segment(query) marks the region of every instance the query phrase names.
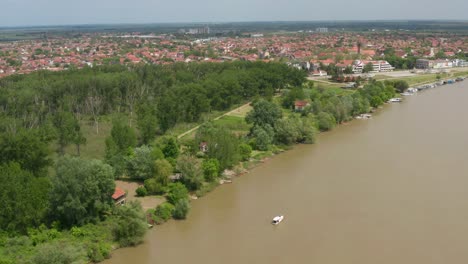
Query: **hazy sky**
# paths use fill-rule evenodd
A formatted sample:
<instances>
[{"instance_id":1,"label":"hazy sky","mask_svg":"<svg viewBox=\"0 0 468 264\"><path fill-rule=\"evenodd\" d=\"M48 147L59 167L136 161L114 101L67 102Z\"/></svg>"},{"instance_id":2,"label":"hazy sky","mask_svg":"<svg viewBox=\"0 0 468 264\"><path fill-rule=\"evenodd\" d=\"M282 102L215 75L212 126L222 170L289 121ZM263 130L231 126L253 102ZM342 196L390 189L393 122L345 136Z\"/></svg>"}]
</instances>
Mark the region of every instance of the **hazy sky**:
<instances>
[{"instance_id":1,"label":"hazy sky","mask_svg":"<svg viewBox=\"0 0 468 264\"><path fill-rule=\"evenodd\" d=\"M402 19L429 19L468 20L468 0L446 0L442 2L431 0L326 0L197 0L55 0L0 0L0 26L45 25L80 24L175 22L219 22L242 21L298 21L321 20L379 20Z\"/></svg>"}]
</instances>

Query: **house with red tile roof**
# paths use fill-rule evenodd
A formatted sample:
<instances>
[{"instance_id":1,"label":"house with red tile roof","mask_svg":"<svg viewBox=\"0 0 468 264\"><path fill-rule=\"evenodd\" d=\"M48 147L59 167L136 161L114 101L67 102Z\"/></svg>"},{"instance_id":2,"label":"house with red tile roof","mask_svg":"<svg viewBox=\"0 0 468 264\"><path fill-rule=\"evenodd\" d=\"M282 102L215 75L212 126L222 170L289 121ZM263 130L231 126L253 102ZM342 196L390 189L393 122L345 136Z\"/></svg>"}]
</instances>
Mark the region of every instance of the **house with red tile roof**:
<instances>
[{"instance_id":1,"label":"house with red tile roof","mask_svg":"<svg viewBox=\"0 0 468 264\"><path fill-rule=\"evenodd\" d=\"M115 204L117 205L121 205L125 204L126 198L126 192L120 188L118 187L116 187L113 196L112 194L112 199L113 199Z\"/></svg>"}]
</instances>

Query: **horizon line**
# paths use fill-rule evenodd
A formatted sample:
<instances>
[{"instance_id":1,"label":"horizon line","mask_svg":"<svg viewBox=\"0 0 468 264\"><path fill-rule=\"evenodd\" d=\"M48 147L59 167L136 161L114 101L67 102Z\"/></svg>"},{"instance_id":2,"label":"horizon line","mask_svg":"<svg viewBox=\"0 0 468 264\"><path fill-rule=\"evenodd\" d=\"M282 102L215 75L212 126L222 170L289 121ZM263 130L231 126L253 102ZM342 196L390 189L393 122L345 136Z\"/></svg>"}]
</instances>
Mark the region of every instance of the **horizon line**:
<instances>
[{"instance_id":1,"label":"horizon line","mask_svg":"<svg viewBox=\"0 0 468 264\"><path fill-rule=\"evenodd\" d=\"M127 26L150 25L167 25L190 24L221 24L244 23L343 23L350 22L348 23L365 22L441 22L445 23L449 22L468 23L468 19L359 19L355 20L351 19L336 19L334 20L269 20L247 21L249 20L241 21L210 21L212 22L204 21L180 22L127 22L119 23L121 22L112 23L114 22L106 23L90 23L50 24L28 25L0 26L0 29L18 29L35 28L58 27L72 27L101 26Z\"/></svg>"}]
</instances>

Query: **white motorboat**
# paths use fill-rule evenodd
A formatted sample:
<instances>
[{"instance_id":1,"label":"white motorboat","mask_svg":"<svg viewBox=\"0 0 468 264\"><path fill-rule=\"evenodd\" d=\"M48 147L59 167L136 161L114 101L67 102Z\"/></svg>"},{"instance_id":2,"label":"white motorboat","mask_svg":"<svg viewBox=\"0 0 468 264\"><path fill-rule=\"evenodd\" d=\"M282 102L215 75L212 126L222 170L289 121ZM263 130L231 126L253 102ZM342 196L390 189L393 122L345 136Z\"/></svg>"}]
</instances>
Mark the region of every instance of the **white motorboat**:
<instances>
[{"instance_id":1,"label":"white motorboat","mask_svg":"<svg viewBox=\"0 0 468 264\"><path fill-rule=\"evenodd\" d=\"M370 114L362 114L358 116L356 116L356 119L371 119L372 117L372 115Z\"/></svg>"},{"instance_id":2,"label":"white motorboat","mask_svg":"<svg viewBox=\"0 0 468 264\"><path fill-rule=\"evenodd\" d=\"M278 216L275 216L272 221L273 226L274 225L278 225L284 218L284 216L282 215Z\"/></svg>"},{"instance_id":3,"label":"white motorboat","mask_svg":"<svg viewBox=\"0 0 468 264\"><path fill-rule=\"evenodd\" d=\"M414 94L409 92L405 92L400 94L403 96L410 96Z\"/></svg>"},{"instance_id":4,"label":"white motorboat","mask_svg":"<svg viewBox=\"0 0 468 264\"><path fill-rule=\"evenodd\" d=\"M397 103L402 102L402 99L400 98L392 98L388 101L391 103Z\"/></svg>"}]
</instances>

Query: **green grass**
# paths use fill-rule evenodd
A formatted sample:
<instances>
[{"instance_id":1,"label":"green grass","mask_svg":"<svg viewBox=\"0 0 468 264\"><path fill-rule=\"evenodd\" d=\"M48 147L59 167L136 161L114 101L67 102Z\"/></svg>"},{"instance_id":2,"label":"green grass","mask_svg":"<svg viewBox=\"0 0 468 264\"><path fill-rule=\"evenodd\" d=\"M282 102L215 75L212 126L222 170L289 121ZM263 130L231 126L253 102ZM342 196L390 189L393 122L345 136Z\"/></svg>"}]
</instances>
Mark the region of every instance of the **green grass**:
<instances>
[{"instance_id":1,"label":"green grass","mask_svg":"<svg viewBox=\"0 0 468 264\"><path fill-rule=\"evenodd\" d=\"M214 121L214 124L217 125L224 127L237 134L246 134L250 131L251 125L246 123L245 119L243 117L233 116L223 116L223 117L219 119Z\"/></svg>"},{"instance_id":2,"label":"green grass","mask_svg":"<svg viewBox=\"0 0 468 264\"><path fill-rule=\"evenodd\" d=\"M80 147L81 157L92 159L103 159L105 155L105 140L110 134L112 127L112 122L109 120L106 120L99 122L99 133L96 129L93 122L85 121L81 121L81 129L83 134L86 138L86 144ZM67 154L73 155L77 155L76 145L69 145L65 150Z\"/></svg>"}]
</instances>

